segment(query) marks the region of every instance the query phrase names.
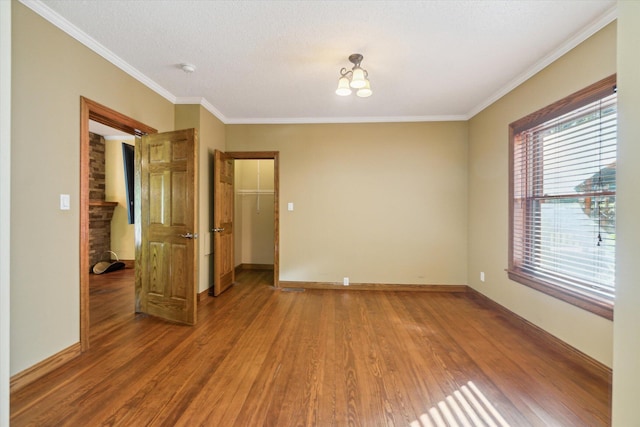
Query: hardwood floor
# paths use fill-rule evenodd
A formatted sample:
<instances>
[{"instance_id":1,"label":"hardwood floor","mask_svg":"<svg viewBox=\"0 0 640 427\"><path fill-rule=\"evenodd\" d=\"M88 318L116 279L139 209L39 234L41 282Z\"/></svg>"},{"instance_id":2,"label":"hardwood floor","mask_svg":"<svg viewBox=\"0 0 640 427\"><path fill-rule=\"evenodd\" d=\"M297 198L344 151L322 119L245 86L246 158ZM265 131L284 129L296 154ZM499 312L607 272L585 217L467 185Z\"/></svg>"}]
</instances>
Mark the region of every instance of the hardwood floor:
<instances>
[{"instance_id":1,"label":"hardwood floor","mask_svg":"<svg viewBox=\"0 0 640 427\"><path fill-rule=\"evenodd\" d=\"M89 289L90 299L90 332L89 337L91 343L113 329L119 327L124 322L131 321L135 316L134 311L135 303L134 282L133 282L135 270L131 269L124 269L101 275L90 275Z\"/></svg>"},{"instance_id":2,"label":"hardwood floor","mask_svg":"<svg viewBox=\"0 0 640 427\"><path fill-rule=\"evenodd\" d=\"M470 425L493 425L530 426L605 426L610 424L610 373L474 293L455 293L325 290L274 290L271 271L239 273L236 285L217 298L207 297L200 301L197 326L182 326L115 308L133 305L133 295L126 295L126 280L134 280L131 270L113 273L113 288L91 289L102 300L91 306L92 342L90 350L40 380L13 393L11 400L11 426L93 426L97 425L228 426L403 426L464 425L459 417L464 417Z\"/></svg>"}]
</instances>

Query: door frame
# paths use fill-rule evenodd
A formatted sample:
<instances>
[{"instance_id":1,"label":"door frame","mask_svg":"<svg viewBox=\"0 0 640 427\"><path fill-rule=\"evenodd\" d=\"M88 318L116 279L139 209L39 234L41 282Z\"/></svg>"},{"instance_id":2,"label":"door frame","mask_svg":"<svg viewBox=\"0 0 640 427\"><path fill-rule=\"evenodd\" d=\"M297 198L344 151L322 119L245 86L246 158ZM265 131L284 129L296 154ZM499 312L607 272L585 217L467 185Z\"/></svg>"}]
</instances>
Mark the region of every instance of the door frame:
<instances>
[{"instance_id":1,"label":"door frame","mask_svg":"<svg viewBox=\"0 0 640 427\"><path fill-rule=\"evenodd\" d=\"M226 152L227 155L232 157L235 160L274 160L274 271L273 284L275 288L280 288L279 275L279 192L279 151L251 152L237 152Z\"/></svg>"},{"instance_id":2,"label":"door frame","mask_svg":"<svg viewBox=\"0 0 640 427\"><path fill-rule=\"evenodd\" d=\"M89 165L90 157L89 121L92 120L119 130L131 135L138 137L148 134L157 133L157 130L138 121L85 97L80 96L80 186L79 205L80 227L79 243L80 287L80 344L82 353L90 348L89 338L90 334L90 296L89 287L90 275L89 254L90 250L89 243L89 207L90 203L89 194L90 169ZM134 227L140 227L137 223Z\"/></svg>"}]
</instances>

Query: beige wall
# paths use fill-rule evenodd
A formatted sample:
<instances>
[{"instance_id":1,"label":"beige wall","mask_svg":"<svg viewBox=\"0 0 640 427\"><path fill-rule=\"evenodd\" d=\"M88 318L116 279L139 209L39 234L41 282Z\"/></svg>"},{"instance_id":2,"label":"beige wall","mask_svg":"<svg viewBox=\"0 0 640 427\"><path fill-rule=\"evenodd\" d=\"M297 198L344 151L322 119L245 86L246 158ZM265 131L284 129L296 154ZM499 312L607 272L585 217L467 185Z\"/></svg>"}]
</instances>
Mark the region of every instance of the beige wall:
<instances>
[{"instance_id":1,"label":"beige wall","mask_svg":"<svg viewBox=\"0 0 640 427\"><path fill-rule=\"evenodd\" d=\"M130 145L135 145L135 137L126 137L122 138L114 139L105 138L105 200L119 202L115 208L111 222L111 229L110 233L111 243L111 250L115 252L120 260L135 260L135 245L134 234L135 224L128 224L128 205L124 173L124 166L122 148L122 142L126 143Z\"/></svg>"},{"instance_id":2,"label":"beige wall","mask_svg":"<svg viewBox=\"0 0 640 427\"><path fill-rule=\"evenodd\" d=\"M175 105L175 129L197 128L199 149L199 208L198 212L199 222L198 230L199 252L199 267L198 292L202 292L208 289L213 284L213 259L211 255L211 235L210 231L213 226L213 190L212 186L213 172L213 157L215 149L225 151L225 125L205 108L199 105Z\"/></svg>"},{"instance_id":3,"label":"beige wall","mask_svg":"<svg viewBox=\"0 0 640 427\"><path fill-rule=\"evenodd\" d=\"M274 160L236 160L234 165L235 175L234 248L235 265L246 264L274 264Z\"/></svg>"},{"instance_id":4,"label":"beige wall","mask_svg":"<svg viewBox=\"0 0 640 427\"><path fill-rule=\"evenodd\" d=\"M466 284L467 221L467 126L464 122L436 123L263 125L227 125L227 150L232 151L280 151L280 279L284 281L303 281L341 283L344 276L354 283L423 284ZM294 202L294 212L287 211L287 202Z\"/></svg>"},{"instance_id":5,"label":"beige wall","mask_svg":"<svg viewBox=\"0 0 640 427\"><path fill-rule=\"evenodd\" d=\"M11 233L14 237L11 242L11 375L15 374L72 345L79 341L79 160L80 97L84 96L138 120L161 131L172 130L174 123L174 106L169 102L73 39L15 0L12 4L12 120ZM71 195L71 210L61 212L58 208L60 193Z\"/></svg>"},{"instance_id":6,"label":"beige wall","mask_svg":"<svg viewBox=\"0 0 640 427\"><path fill-rule=\"evenodd\" d=\"M612 23L470 120L469 125L469 270L468 284L512 311L544 329L605 364L612 366L612 322L509 280L505 271L508 261L508 124L616 72L616 26ZM480 272L485 272L485 283L479 280Z\"/></svg>"},{"instance_id":7,"label":"beige wall","mask_svg":"<svg viewBox=\"0 0 640 427\"><path fill-rule=\"evenodd\" d=\"M613 424L621 427L638 425L638 401L640 394L640 288L638 281L640 274L639 254L640 228L637 217L640 210L640 126L640 58L638 47L640 36L640 2L630 1L620 1L618 12L618 71L619 105L619 136L617 218L617 251L616 300L614 330Z\"/></svg>"}]
</instances>

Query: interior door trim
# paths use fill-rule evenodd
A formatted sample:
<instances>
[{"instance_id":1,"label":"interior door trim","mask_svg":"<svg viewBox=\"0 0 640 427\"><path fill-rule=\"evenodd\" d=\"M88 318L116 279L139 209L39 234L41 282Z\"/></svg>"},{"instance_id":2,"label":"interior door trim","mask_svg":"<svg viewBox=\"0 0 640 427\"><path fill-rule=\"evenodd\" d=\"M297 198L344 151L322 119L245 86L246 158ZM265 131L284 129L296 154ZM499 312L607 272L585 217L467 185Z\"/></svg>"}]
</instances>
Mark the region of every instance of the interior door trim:
<instances>
[{"instance_id":1,"label":"interior door trim","mask_svg":"<svg viewBox=\"0 0 640 427\"><path fill-rule=\"evenodd\" d=\"M90 299L89 290L89 273L90 269L89 260L89 182L90 178L89 155L90 150L89 131L89 121L93 120L138 137L147 134L157 133L157 130L138 121L94 101L81 96L80 101L80 188L79 205L80 227L79 247L80 283L80 345L83 352L89 349L90 345L89 338L90 319L89 306Z\"/></svg>"},{"instance_id":2,"label":"interior door trim","mask_svg":"<svg viewBox=\"0 0 640 427\"><path fill-rule=\"evenodd\" d=\"M268 160L270 159L274 161L274 272L273 283L275 288L280 288L279 273L279 190L279 151L252 152L246 151L248 152L227 152L225 153L235 159L242 160Z\"/></svg>"}]
</instances>

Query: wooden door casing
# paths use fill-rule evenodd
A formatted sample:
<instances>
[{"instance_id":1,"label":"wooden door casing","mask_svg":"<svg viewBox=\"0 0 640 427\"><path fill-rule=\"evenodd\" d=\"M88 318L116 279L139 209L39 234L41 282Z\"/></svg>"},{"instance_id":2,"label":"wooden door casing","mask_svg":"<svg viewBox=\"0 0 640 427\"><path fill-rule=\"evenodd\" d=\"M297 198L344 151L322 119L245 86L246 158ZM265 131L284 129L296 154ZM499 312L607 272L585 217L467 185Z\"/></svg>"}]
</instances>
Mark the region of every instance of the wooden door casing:
<instances>
[{"instance_id":1,"label":"wooden door casing","mask_svg":"<svg viewBox=\"0 0 640 427\"><path fill-rule=\"evenodd\" d=\"M79 203L80 215L80 263L80 337L81 351L87 351L90 347L90 308L89 273L90 269L89 254L89 230L90 216L89 212L90 196L89 192L90 172L90 146L89 137L90 121L95 121L136 137L144 135L157 133L156 129L94 101L81 96L80 101L80 199ZM135 307L131 307L132 313Z\"/></svg>"},{"instance_id":2,"label":"wooden door casing","mask_svg":"<svg viewBox=\"0 0 640 427\"><path fill-rule=\"evenodd\" d=\"M241 152L227 152L226 154L236 160L273 160L274 164L274 223L273 227L274 233L274 254L273 277L273 286L276 288L280 288L279 277L279 244L280 240L279 235L279 205L280 201L279 194L279 151L273 151L256 152L252 151L243 151Z\"/></svg>"}]
</instances>

